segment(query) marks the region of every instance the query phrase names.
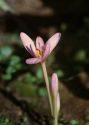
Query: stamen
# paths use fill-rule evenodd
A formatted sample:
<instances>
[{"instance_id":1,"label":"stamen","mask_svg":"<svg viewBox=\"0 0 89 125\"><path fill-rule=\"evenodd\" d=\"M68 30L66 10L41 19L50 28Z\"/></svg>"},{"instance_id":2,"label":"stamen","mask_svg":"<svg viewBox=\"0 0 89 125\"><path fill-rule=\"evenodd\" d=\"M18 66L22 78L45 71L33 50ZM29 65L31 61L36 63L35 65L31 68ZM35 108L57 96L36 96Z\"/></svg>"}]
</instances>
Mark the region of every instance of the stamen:
<instances>
[{"instance_id":1,"label":"stamen","mask_svg":"<svg viewBox=\"0 0 89 125\"><path fill-rule=\"evenodd\" d=\"M36 49L36 57L37 57L41 58L43 55L43 51L42 51L38 49Z\"/></svg>"}]
</instances>

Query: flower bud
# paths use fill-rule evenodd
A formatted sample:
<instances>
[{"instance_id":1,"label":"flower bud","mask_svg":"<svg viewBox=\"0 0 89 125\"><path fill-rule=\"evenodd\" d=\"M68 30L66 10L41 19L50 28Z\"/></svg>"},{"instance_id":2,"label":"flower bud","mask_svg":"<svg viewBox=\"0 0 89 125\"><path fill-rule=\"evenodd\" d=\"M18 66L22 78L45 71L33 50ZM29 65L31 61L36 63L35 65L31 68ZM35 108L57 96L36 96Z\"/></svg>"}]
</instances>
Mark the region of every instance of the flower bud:
<instances>
[{"instance_id":1,"label":"flower bud","mask_svg":"<svg viewBox=\"0 0 89 125\"><path fill-rule=\"evenodd\" d=\"M58 78L56 73L54 73L52 74L51 83L51 88L52 94L56 99L58 92Z\"/></svg>"}]
</instances>

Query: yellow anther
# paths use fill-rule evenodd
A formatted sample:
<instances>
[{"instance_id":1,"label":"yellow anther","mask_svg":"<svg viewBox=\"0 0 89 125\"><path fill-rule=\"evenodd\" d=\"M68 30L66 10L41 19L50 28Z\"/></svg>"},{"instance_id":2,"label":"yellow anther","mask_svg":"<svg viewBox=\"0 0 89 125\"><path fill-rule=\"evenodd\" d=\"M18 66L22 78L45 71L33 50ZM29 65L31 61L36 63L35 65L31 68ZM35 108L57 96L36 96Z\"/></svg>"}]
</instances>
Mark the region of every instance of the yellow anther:
<instances>
[{"instance_id":1,"label":"yellow anther","mask_svg":"<svg viewBox=\"0 0 89 125\"><path fill-rule=\"evenodd\" d=\"M37 57L41 58L43 55L43 51L42 51L38 49L36 49L36 57Z\"/></svg>"}]
</instances>

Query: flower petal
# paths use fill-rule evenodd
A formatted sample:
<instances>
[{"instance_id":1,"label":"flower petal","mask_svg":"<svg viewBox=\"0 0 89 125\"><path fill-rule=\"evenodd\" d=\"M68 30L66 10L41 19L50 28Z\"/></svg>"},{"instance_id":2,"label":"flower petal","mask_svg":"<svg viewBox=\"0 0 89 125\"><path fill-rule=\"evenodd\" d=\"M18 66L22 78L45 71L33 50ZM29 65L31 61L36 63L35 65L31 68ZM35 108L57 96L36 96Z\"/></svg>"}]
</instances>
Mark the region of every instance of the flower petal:
<instances>
[{"instance_id":1,"label":"flower petal","mask_svg":"<svg viewBox=\"0 0 89 125\"><path fill-rule=\"evenodd\" d=\"M55 34L47 41L46 45L49 44L50 46L50 54L52 51L56 46L60 39L61 35L61 33L57 33Z\"/></svg>"},{"instance_id":2,"label":"flower petal","mask_svg":"<svg viewBox=\"0 0 89 125\"><path fill-rule=\"evenodd\" d=\"M39 58L28 58L30 59L26 59L26 63L29 64L36 64L41 62L41 59Z\"/></svg>"},{"instance_id":3,"label":"flower petal","mask_svg":"<svg viewBox=\"0 0 89 125\"><path fill-rule=\"evenodd\" d=\"M50 47L48 43L45 48L44 54L42 58L42 61L40 62L44 62L46 60L50 53Z\"/></svg>"},{"instance_id":4,"label":"flower petal","mask_svg":"<svg viewBox=\"0 0 89 125\"><path fill-rule=\"evenodd\" d=\"M29 53L33 56L35 55L36 51L36 49L33 41L29 36L22 32L21 31L20 36L24 46Z\"/></svg>"},{"instance_id":5,"label":"flower petal","mask_svg":"<svg viewBox=\"0 0 89 125\"><path fill-rule=\"evenodd\" d=\"M42 50L43 49L44 43L43 39L41 37L37 37L36 40L36 48L40 50Z\"/></svg>"}]
</instances>

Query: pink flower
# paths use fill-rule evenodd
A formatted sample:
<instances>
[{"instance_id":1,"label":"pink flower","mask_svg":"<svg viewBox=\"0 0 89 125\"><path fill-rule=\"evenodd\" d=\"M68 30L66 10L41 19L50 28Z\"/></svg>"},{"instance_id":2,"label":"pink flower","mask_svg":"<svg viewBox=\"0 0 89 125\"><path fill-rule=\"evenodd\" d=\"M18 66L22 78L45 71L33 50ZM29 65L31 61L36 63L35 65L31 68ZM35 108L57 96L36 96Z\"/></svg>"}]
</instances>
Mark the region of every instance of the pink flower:
<instances>
[{"instance_id":1,"label":"pink flower","mask_svg":"<svg viewBox=\"0 0 89 125\"><path fill-rule=\"evenodd\" d=\"M35 64L44 62L46 59L50 54L55 47L59 41L61 36L61 34L59 33L54 34L46 43L45 45L44 42L42 38L41 37L37 37L36 40L36 46L33 41L29 36L22 32L21 31L20 36L24 46L28 52L32 55L32 58L26 59L26 63L29 64Z\"/></svg>"}]
</instances>

